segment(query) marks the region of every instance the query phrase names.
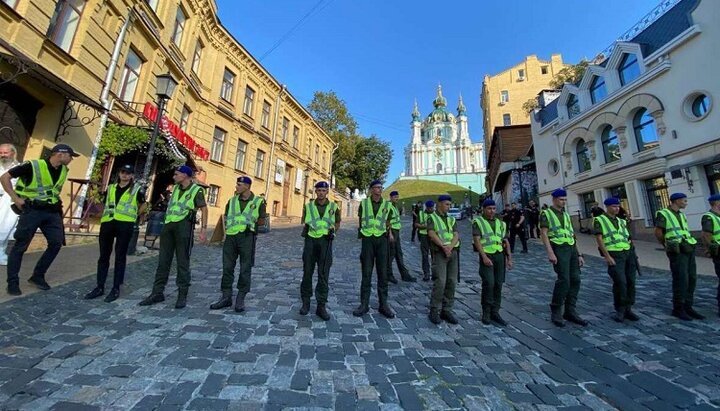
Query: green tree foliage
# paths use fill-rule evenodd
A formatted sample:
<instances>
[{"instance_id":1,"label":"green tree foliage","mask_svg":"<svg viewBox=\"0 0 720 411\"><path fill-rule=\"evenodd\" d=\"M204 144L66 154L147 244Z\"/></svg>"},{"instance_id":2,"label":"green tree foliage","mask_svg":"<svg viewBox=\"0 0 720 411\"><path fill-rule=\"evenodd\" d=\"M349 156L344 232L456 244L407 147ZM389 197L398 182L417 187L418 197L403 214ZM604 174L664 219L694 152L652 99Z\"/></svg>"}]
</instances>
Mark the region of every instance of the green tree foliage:
<instances>
[{"instance_id":1,"label":"green tree foliage","mask_svg":"<svg viewBox=\"0 0 720 411\"><path fill-rule=\"evenodd\" d=\"M522 107L525 112L530 113L534 110L539 107L538 97L537 96L530 99L529 99L524 103Z\"/></svg>"},{"instance_id":2,"label":"green tree foliage","mask_svg":"<svg viewBox=\"0 0 720 411\"><path fill-rule=\"evenodd\" d=\"M392 159L392 150L387 142L382 141L376 135L371 136L360 140L356 150L356 160L353 167L352 180L355 185L353 188L365 189L371 182L376 179L385 180L389 166Z\"/></svg>"},{"instance_id":3,"label":"green tree foliage","mask_svg":"<svg viewBox=\"0 0 720 411\"><path fill-rule=\"evenodd\" d=\"M557 89L561 89L565 83L575 84L580 81L590 63L584 59L576 64L564 68L557 73L553 79L549 83L550 87Z\"/></svg>"}]
</instances>

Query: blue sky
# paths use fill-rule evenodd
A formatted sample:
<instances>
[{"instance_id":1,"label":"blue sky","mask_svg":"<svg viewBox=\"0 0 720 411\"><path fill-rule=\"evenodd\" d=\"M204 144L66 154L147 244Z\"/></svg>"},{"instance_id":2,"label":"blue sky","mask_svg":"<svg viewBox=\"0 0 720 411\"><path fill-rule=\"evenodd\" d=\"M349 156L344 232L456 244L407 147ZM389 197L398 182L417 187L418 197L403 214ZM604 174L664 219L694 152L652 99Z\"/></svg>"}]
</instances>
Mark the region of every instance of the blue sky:
<instances>
[{"instance_id":1,"label":"blue sky","mask_svg":"<svg viewBox=\"0 0 720 411\"><path fill-rule=\"evenodd\" d=\"M437 85L441 83L451 109L456 109L458 93L462 93L468 110L471 137L474 142L482 142L482 117L479 100L484 75L497 73L521 61L528 55L535 54L541 59L547 59L553 53L561 53L565 62L576 62L584 57L592 58L658 4L659 0L459 0L449 2L419 0L324 0L294 33L261 62L303 104L308 104L315 90L333 90L345 101L364 135L374 134L391 143L394 154L387 180L394 181L403 169L403 150L410 138L409 123L414 99L417 98L423 117L431 111ZM260 58L316 5L319 0L216 0L221 21L256 58Z\"/></svg>"}]
</instances>

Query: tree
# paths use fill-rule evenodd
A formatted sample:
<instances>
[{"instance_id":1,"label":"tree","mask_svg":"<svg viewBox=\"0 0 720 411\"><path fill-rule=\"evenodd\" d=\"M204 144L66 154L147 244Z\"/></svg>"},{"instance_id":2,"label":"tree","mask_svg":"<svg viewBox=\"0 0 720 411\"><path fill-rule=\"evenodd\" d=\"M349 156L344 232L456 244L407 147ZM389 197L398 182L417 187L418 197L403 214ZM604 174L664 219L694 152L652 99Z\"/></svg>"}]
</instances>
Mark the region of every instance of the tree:
<instances>
[{"instance_id":1,"label":"tree","mask_svg":"<svg viewBox=\"0 0 720 411\"><path fill-rule=\"evenodd\" d=\"M370 182L376 179L384 180L386 178L390 163L392 159L393 152L388 143L381 140L374 134L369 137L360 139L358 146L356 148L356 157L351 177L353 184L353 188L363 189L369 186Z\"/></svg>"},{"instance_id":2,"label":"tree","mask_svg":"<svg viewBox=\"0 0 720 411\"><path fill-rule=\"evenodd\" d=\"M580 81L590 63L584 59L576 64L561 69L549 83L550 87L557 89L562 89L563 85L566 83L574 84Z\"/></svg>"},{"instance_id":3,"label":"tree","mask_svg":"<svg viewBox=\"0 0 720 411\"><path fill-rule=\"evenodd\" d=\"M539 108L539 103L538 98L537 96L530 99L529 99L524 103L522 107L523 111L528 112L526 113L531 113L537 108Z\"/></svg>"}]
</instances>

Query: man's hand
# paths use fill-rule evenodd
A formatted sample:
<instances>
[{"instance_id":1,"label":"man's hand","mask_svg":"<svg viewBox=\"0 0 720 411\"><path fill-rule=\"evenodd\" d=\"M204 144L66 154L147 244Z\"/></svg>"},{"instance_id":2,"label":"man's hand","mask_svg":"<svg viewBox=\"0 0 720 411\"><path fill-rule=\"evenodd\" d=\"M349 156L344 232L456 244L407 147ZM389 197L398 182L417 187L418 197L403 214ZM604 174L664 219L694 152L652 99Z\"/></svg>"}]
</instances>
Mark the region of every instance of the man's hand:
<instances>
[{"instance_id":1,"label":"man's hand","mask_svg":"<svg viewBox=\"0 0 720 411\"><path fill-rule=\"evenodd\" d=\"M578 258L579 262L579 267L583 267L585 263L584 261L584 257L583 256L579 256Z\"/></svg>"},{"instance_id":2,"label":"man's hand","mask_svg":"<svg viewBox=\"0 0 720 411\"><path fill-rule=\"evenodd\" d=\"M554 265L557 264L558 260L555 254L551 251L548 255L548 259L550 263Z\"/></svg>"},{"instance_id":3,"label":"man's hand","mask_svg":"<svg viewBox=\"0 0 720 411\"><path fill-rule=\"evenodd\" d=\"M395 242L395 239L392 233L389 233L388 236L389 241L391 242Z\"/></svg>"},{"instance_id":4,"label":"man's hand","mask_svg":"<svg viewBox=\"0 0 720 411\"><path fill-rule=\"evenodd\" d=\"M511 258L510 257L506 257L506 264L507 270L512 270L513 266L513 262Z\"/></svg>"},{"instance_id":5,"label":"man's hand","mask_svg":"<svg viewBox=\"0 0 720 411\"><path fill-rule=\"evenodd\" d=\"M448 256L448 259L451 255L452 251L452 247L448 246L450 245L445 245L444 247L443 245L443 250L447 258Z\"/></svg>"},{"instance_id":6,"label":"man's hand","mask_svg":"<svg viewBox=\"0 0 720 411\"><path fill-rule=\"evenodd\" d=\"M482 257L483 264L488 267L492 267L493 265L492 260L486 255Z\"/></svg>"},{"instance_id":7,"label":"man's hand","mask_svg":"<svg viewBox=\"0 0 720 411\"><path fill-rule=\"evenodd\" d=\"M18 207L18 209L22 210L25 204L25 200L23 198L19 197L12 202Z\"/></svg>"},{"instance_id":8,"label":"man's hand","mask_svg":"<svg viewBox=\"0 0 720 411\"><path fill-rule=\"evenodd\" d=\"M206 229L202 229L201 227L199 234L199 242L202 244L206 244L207 242L207 238Z\"/></svg>"},{"instance_id":9,"label":"man's hand","mask_svg":"<svg viewBox=\"0 0 720 411\"><path fill-rule=\"evenodd\" d=\"M616 264L614 258L609 255L606 258L605 256L605 260L609 266L615 266ZM582 267L582 264L581 265Z\"/></svg>"}]
</instances>

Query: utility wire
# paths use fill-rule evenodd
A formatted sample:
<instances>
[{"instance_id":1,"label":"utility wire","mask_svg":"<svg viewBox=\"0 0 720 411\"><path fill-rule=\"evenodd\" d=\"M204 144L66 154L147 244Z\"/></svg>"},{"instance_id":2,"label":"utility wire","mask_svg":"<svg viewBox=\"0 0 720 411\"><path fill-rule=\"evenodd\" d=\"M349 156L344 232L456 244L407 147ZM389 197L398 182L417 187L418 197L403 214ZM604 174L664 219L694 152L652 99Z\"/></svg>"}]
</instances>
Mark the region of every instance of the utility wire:
<instances>
[{"instance_id":1,"label":"utility wire","mask_svg":"<svg viewBox=\"0 0 720 411\"><path fill-rule=\"evenodd\" d=\"M319 0L294 26L290 29L277 41L272 45L270 49L265 52L259 59L261 61L275 50L284 42L289 39L296 30L300 28L305 21L315 13L321 11L329 5L333 0L329 0L325 3L326 0ZM322 8L319 7L322 5Z\"/></svg>"}]
</instances>

